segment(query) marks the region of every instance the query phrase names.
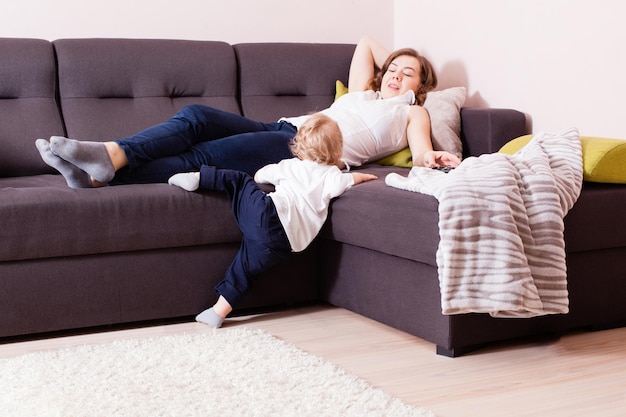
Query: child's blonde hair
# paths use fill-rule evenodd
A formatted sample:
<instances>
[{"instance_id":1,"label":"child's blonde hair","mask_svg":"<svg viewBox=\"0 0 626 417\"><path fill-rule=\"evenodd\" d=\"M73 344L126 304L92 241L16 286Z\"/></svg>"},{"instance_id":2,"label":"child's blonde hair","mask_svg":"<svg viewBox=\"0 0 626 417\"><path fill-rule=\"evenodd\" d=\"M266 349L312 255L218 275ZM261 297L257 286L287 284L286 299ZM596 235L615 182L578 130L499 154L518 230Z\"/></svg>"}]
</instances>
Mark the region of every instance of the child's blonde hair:
<instances>
[{"instance_id":1,"label":"child's blonde hair","mask_svg":"<svg viewBox=\"0 0 626 417\"><path fill-rule=\"evenodd\" d=\"M293 139L290 145L292 153L300 159L309 160L328 165L337 165L341 158L343 143L343 137L338 125L335 121L323 114L317 113L310 116L300 127L296 135Z\"/></svg>"}]
</instances>

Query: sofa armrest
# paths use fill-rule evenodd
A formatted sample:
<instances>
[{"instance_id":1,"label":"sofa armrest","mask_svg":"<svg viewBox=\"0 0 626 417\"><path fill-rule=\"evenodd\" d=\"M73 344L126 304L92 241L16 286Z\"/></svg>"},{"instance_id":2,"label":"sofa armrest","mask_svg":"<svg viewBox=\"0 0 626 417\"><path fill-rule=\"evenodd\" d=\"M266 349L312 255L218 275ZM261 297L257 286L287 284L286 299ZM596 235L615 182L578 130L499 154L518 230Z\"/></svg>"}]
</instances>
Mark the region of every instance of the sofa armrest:
<instances>
[{"instance_id":1,"label":"sofa armrest","mask_svg":"<svg viewBox=\"0 0 626 417\"><path fill-rule=\"evenodd\" d=\"M464 152L464 157L471 156L478 156L483 154L496 152L505 144L513 138L527 134L526 122L526 118L525 114L519 111L511 109L481 108L471 108L465 107L461 109L461 136Z\"/></svg>"}]
</instances>

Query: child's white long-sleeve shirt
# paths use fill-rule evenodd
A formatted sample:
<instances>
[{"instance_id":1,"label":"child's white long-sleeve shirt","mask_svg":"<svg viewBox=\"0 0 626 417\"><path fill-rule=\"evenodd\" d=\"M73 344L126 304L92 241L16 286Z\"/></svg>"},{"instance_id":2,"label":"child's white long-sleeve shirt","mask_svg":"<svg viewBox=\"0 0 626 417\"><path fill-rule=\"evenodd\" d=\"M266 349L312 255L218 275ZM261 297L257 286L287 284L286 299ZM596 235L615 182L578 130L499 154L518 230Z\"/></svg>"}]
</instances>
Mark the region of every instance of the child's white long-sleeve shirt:
<instances>
[{"instance_id":1,"label":"child's white long-sleeve shirt","mask_svg":"<svg viewBox=\"0 0 626 417\"><path fill-rule=\"evenodd\" d=\"M338 167L320 164L309 160L301 160L296 157L262 167L255 175L255 181L259 183L269 183L275 185L275 191L268 194L274 203L279 217L294 252L299 252L305 249L310 244L320 231L327 217L330 201L355 184L351 174L342 172Z\"/></svg>"}]
</instances>

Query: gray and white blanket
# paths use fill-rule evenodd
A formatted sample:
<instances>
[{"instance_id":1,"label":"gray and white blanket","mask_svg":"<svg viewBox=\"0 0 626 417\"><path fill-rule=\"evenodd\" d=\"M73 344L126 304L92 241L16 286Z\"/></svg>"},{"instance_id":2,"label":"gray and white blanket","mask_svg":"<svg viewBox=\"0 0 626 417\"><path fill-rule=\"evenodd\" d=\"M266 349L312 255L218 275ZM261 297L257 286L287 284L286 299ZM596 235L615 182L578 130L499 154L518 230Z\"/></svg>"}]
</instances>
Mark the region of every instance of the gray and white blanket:
<instances>
[{"instance_id":1,"label":"gray and white blanket","mask_svg":"<svg viewBox=\"0 0 626 417\"><path fill-rule=\"evenodd\" d=\"M563 219L578 198L582 185L582 153L578 130L573 128L555 135L539 133L523 148L513 155L497 153L467 158L455 169L448 173L415 166L406 177L393 173L386 177L386 184L400 189L432 195L439 200L439 219L440 241L436 257L440 281L443 314L488 313L495 317L529 317L551 314L567 313L569 309Z\"/></svg>"}]
</instances>

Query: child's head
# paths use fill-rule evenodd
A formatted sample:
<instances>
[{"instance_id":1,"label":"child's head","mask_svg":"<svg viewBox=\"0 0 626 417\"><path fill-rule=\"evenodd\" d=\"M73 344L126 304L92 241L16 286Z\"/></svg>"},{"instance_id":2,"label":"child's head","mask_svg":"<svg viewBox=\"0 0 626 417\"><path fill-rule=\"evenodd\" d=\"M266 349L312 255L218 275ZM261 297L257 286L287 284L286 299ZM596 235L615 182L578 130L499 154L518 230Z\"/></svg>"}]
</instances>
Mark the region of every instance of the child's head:
<instances>
[{"instance_id":1,"label":"child's head","mask_svg":"<svg viewBox=\"0 0 626 417\"><path fill-rule=\"evenodd\" d=\"M300 127L291 144L291 149L294 155L299 158L305 160L311 160L322 164L331 165L337 165L341 158L343 143L343 136L336 122L327 116L317 113L310 116Z\"/></svg>"}]
</instances>

